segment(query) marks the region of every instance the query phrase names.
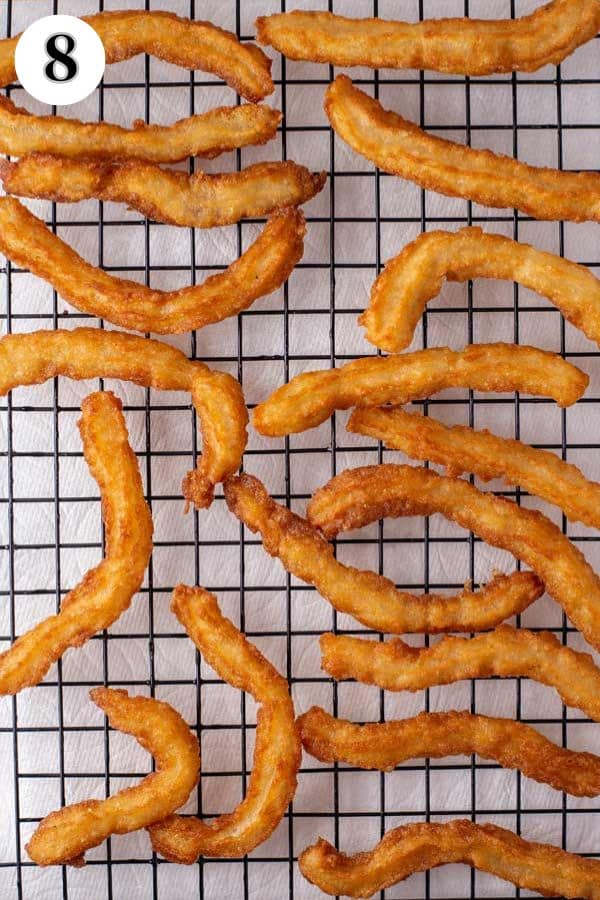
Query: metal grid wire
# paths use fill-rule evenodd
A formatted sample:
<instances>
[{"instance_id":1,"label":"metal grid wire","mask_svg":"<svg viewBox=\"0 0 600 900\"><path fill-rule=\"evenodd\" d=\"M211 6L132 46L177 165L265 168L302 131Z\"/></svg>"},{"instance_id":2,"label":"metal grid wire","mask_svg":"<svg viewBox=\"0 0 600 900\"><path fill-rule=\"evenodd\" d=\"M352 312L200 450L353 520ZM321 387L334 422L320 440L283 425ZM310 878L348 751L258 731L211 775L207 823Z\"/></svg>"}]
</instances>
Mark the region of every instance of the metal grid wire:
<instances>
[{"instance_id":1,"label":"metal grid wire","mask_svg":"<svg viewBox=\"0 0 600 900\"><path fill-rule=\"evenodd\" d=\"M251 766L255 719L254 701L220 683L204 665L168 611L169 592L179 579L215 590L224 609L288 676L299 712L315 702L356 721L390 718L442 707L505 715L529 722L566 747L594 749L595 727L536 685L519 679L461 684L405 698L357 685L332 683L319 669L317 637L324 630L365 633L352 619L336 614L313 591L288 576L228 514L220 495L210 511L183 518L178 484L197 449L190 399L107 382L121 397L155 519L156 550L140 597L112 629L64 658L40 686L0 705L0 756L3 774L0 820L0 898L54 898L293 898L321 897L297 872L297 854L320 833L348 851L369 846L396 823L464 816L501 825L591 856L600 848L600 806L567 797L476 758L414 762L386 775L321 764L305 756L298 795L276 833L245 860L202 860L191 868L174 867L151 855L145 834L115 838L89 854L86 870L36 869L23 847L42 815L70 801L114 792L149 771L149 758L129 739L109 730L86 694L96 683L120 686L171 701L198 730L203 748L203 775L190 810L209 817L232 808L244 792ZM482 222L491 230L536 243L591 266L600 266L597 227L535 222L524 216L439 197L376 171L335 138L321 113L321 97L334 69L277 60L274 65L278 104L285 116L278 141L258 150L243 150L209 164L212 171L278 156L328 170L331 176L322 195L308 205L307 254L285 288L231 322L171 342L241 378L250 405L299 371L336 364L371 352L354 320L382 263L421 231ZM85 468L75 427L81 397L99 386L59 382L11 393L1 411L0 637L7 644L28 624L50 613L103 550L98 493ZM582 152L598 147L600 58L595 40L558 68L548 67L539 73L476 79L422 73L351 71L357 82L431 131L542 163L580 169ZM597 479L598 352L544 302L516 286L482 283L448 287L426 313L414 347L508 339L548 347L581 364L593 379L587 397L567 412L544 400L454 392L423 404L439 418L496 430L558 452ZM214 249L212 233L158 226L117 205L92 202L75 206L31 204L61 236L78 246L93 244L88 258L107 269L158 287L192 283L236 258L261 225L250 221L225 230L230 256ZM337 543L339 557L386 573L402 587L453 592L466 580L485 581L496 564L510 571L513 561L439 519L380 523ZM317 430L274 443L252 436L244 467L260 476L275 495L300 511L313 488L346 466L398 458L364 439L345 433L342 415ZM156 121L159 102L170 120L231 99L216 80L141 58L109 68L98 92L69 114L88 118ZM50 289L6 261L2 321L5 332L75 326L88 318L67 307ZM433 15L520 16L540 4L537 0L362 0L330 3L334 11L418 19ZM216 21L250 40L256 15L286 9L286 0L98 2L97 8L158 8ZM381 897L509 897L529 895L465 867L446 867L385 891ZM42 14L95 12L88 0L1 0L0 25L8 37ZM526 627L552 629L570 646L584 646L559 609L545 598L519 618ZM599 549L596 534L562 520L562 527L594 563ZM518 491L501 491L525 505L542 508L560 522L555 511ZM8 93L31 109L35 106L16 85Z\"/></svg>"}]
</instances>

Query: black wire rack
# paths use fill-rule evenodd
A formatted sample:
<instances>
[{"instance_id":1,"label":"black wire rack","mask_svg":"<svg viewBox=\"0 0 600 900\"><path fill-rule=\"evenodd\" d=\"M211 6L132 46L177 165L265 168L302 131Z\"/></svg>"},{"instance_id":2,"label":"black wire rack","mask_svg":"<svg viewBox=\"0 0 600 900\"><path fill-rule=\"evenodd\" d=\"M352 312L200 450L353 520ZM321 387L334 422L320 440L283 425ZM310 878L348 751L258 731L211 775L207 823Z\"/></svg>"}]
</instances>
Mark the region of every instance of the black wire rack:
<instances>
[{"instance_id":1,"label":"black wire rack","mask_svg":"<svg viewBox=\"0 0 600 900\"><path fill-rule=\"evenodd\" d=\"M600 849L600 807L592 801L572 799L477 758L413 762L385 775L320 764L305 756L297 797L273 837L244 860L201 860L191 868L175 867L151 854L146 834L115 838L88 854L86 869L37 869L23 847L41 817L67 802L112 793L148 773L150 763L132 739L111 731L86 696L90 687L106 683L171 701L199 731L204 770L190 811L209 818L231 808L241 799L252 767L255 703L214 678L168 611L170 590L179 579L215 590L224 609L288 676L299 713L315 703L353 720L382 720L440 707L508 715L536 726L563 746L600 750L597 728L535 684L519 679L476 681L404 697L353 684L335 684L320 671L317 638L325 630L366 633L264 555L258 541L229 516L220 494L210 511L185 517L178 484L199 447L189 399L101 381L121 396L155 521L155 550L142 591L127 614L110 630L64 657L40 686L0 704L0 756L4 776L0 813L0 899L102 898L309 900L320 895L298 873L296 859L320 833L347 851L368 847L396 823L461 817L490 821L591 857ZM381 264L421 231L478 223L599 268L598 225L539 224L519 214L438 197L375 170L335 138L322 114L321 97L334 69L282 60L274 53L275 101L285 116L278 139L260 150L246 149L211 163L211 170L244 166L258 159L290 158L330 174L324 192L307 206L307 254L284 289L229 323L172 341L189 353L233 373L242 381L250 406L300 370L330 366L372 352L355 321ZM86 472L75 426L82 397L99 386L58 380L40 388L13 391L0 410L0 637L7 646L27 625L56 610L62 597L103 552L98 492ZM600 137L600 54L595 40L560 66L535 73L476 79L422 73L351 71L355 81L429 130L542 164L583 169ZM568 412L540 399L455 392L422 404L440 418L495 429L558 453L598 479L598 352L551 307L515 285L480 283L448 287L424 314L414 347L499 340L539 344L575 361L593 376L588 396ZM231 257L215 248L213 233L164 227L114 205L91 202L74 206L31 204L62 237L89 250L88 258L107 269L158 286L192 283L236 258L261 225L253 220L225 230ZM515 562L439 519L380 523L337 543L338 556L387 574L406 588L456 591L466 579L485 581L496 564L509 571ZM252 434L244 468L261 476L273 494L300 511L314 488L344 467L397 458L372 442L346 433L340 415L313 432L274 442ZM168 121L235 96L210 78L142 58L108 68L98 92L71 113L86 118L156 121L162 105ZM158 8L220 23L250 40L256 15L286 9L286 0L168 1L0 0L0 28L10 37L39 16L58 12L78 15L115 8ZM71 309L41 282L6 261L1 269L5 302L0 316L4 332L74 326L89 318ZM519 16L539 5L537 0L373 0L328 2L333 11L414 19L438 15ZM506 898L530 895L465 867L445 867L384 891L385 898ZM584 646L560 610L545 598L519 618L524 626L554 630L570 646ZM598 536L546 509L597 566L600 562ZM35 106L16 84L7 92L35 112ZM527 506L542 505L519 491L501 491Z\"/></svg>"}]
</instances>

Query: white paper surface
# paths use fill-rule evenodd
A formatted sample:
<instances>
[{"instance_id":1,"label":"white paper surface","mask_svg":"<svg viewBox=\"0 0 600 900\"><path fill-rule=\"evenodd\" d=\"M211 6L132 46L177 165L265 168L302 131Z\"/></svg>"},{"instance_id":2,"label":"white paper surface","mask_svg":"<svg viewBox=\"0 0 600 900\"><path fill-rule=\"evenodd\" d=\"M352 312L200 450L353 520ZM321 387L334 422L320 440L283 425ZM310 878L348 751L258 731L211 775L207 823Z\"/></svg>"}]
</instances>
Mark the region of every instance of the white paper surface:
<instances>
[{"instance_id":1,"label":"white paper surface","mask_svg":"<svg viewBox=\"0 0 600 900\"><path fill-rule=\"evenodd\" d=\"M146 392L126 383L105 383L128 404L127 422L146 485L151 487L156 542L150 582L109 634L65 655L40 687L0 701L0 769L3 773L0 813L0 898L10 900L182 898L279 900L290 895L289 843L296 855L321 833L350 852L375 844L384 828L425 818L427 790L432 821L460 815L519 829L525 837L561 843L564 824L567 849L586 853L600 850L600 808L595 801L570 798L495 766L471 768L470 759L435 761L428 771L411 764L389 774L332 772L308 756L289 819L245 862L208 861L196 866L150 865L150 844L144 832L111 840L109 869L106 843L86 856L92 864L82 870L36 869L23 849L39 818L64 803L112 793L149 771L150 759L132 739L111 731L109 745L110 779L106 780L104 718L87 698L88 687L104 681L144 693L172 702L192 724L201 716L202 769L199 796L204 813L217 814L230 810L242 797L240 722L255 723L255 703L226 685L204 684L197 692L194 650L169 611L169 589L180 580L216 590L224 611L238 623L242 607L246 631L281 671L291 675L298 714L317 703L331 709L335 689L320 672L317 636L334 624L330 605L293 579L290 594L282 567L247 536L240 547L238 526L220 499L197 517L184 517L179 482L192 463L193 429L187 396ZM335 183L304 208L310 221L303 264L290 278L286 322L281 291L256 303L249 314L206 329L195 337L196 354L242 378L247 401L254 405L285 379L287 337L289 375L373 352L355 318L364 307L378 266L420 233L423 208L428 229L466 225L468 203L427 192L387 175L375 180L373 167L329 133L321 106L328 66L287 62L285 87L268 100L286 111L286 156L315 169L336 169ZM18 632L55 610L57 592L64 593L100 558L101 520L97 490L83 461L77 428L80 401L99 384L61 381L12 392L12 462L9 468L6 400L0 414L0 634L8 636L11 565L8 484L12 472L15 611ZM552 66L531 75L497 77L469 85L428 73L425 78L423 125L463 141L469 99L473 145L511 153L530 163L556 166L560 145L556 127L560 98L564 168L597 168L600 132L584 127L599 123L599 87L584 80L600 77L598 42L592 41L563 63L560 89ZM271 492L285 496L287 475L294 509L304 510L307 496L336 470L379 460L371 442L346 433L344 413L330 425L290 438L287 464L283 440L268 441L251 432L245 469L262 477ZM386 521L383 572L421 592L427 563L430 585L488 579L493 569L513 570L510 556L476 542L472 572L464 532L437 516L431 520L428 560L422 542L424 520ZM516 314L514 284L477 281L472 290L473 342L518 339L550 350L561 350L561 319L552 305L520 289ZM189 284L192 239L199 281L215 266L227 266L258 233L261 225L244 223L241 227L192 232L155 224L148 226L149 264L175 268L151 272L151 285L164 288ZM530 681L464 683L429 691L429 709L465 709L525 719L560 744L564 712L554 692ZM520 437L559 451L565 431L569 459L598 480L598 404L592 401L568 410L521 401ZM472 206L474 221L489 218L487 228L551 250L588 264L599 263L598 226L514 221L511 213ZM13 332L46 327L92 324L29 273L11 274ZM139 268L125 276L144 280L146 230L140 215L115 204L104 204L103 264ZM104 87L104 119L124 124L145 115L144 58L108 67ZM469 341L468 286L447 285L427 316L427 344L461 347ZM150 121L163 124L190 113L189 73L150 59L150 92ZM516 892L504 882L457 865L428 875L430 897L510 897ZM98 203L57 206L58 233L91 262L99 263ZM242 0L239 24L233 0L195 2L195 16L251 36L256 15L280 10L276 0ZM380 72L379 94L383 104L420 120L420 73ZM381 693L370 686L338 684L338 714L358 721L380 719ZM55 11L79 15L97 11L95 2L16 0L12 4L12 34L38 17ZM587 397L599 397L600 360L586 355L596 348L578 330L564 326L564 347L592 377ZM515 436L515 405L477 402L473 425ZM600 751L599 728L569 709L564 729L570 748ZM365 567L378 567L377 526L355 536L372 542L340 546L339 557ZM522 615L523 626L561 627L562 611L546 597ZM384 696L386 718L411 716L425 708L426 694ZM194 90L196 112L236 100L232 90L217 83ZM446 423L469 423L465 393L455 392L456 404L430 407ZM418 0L380 0L379 15L417 19ZM470 0L471 16L510 16L510 0ZM282 157L282 138L261 147L241 150L241 164ZM465 14L464 0L424 0L425 16ZM384 893L389 898L425 897L427 876L421 875ZM98 117L98 93L63 114L91 120ZM322 896L292 867L293 896L298 900ZM371 15L373 4L347 1L333 4L339 13ZM205 164L208 172L235 168L236 153ZM189 16L189 0L150 4ZM599 569L600 548L595 539L579 546ZM557 510L526 496L522 505L541 509L561 525ZM44 109L18 89L11 97L36 112ZM143 7L143 3L106 0L105 9ZM569 523L569 536L597 537L591 530ZM51 204L27 202L49 222ZM190 335L166 339L191 353ZM15 842L19 836L22 886L18 891ZM335 265L335 315L330 313L332 261ZM338 616L338 628L361 630L350 618ZM516 0L517 16L541 4ZM0 34L6 35L7 3L0 6ZM249 768L254 735L252 726L245 733ZM291 7L327 8L322 1L292 3ZM352 77L373 80L368 70L352 70ZM274 53L274 78L281 78L280 57ZM569 645L584 648L583 639L570 633ZM336 783L340 830L334 829ZM398 454L383 452L383 460L406 461ZM378 189L381 224L374 222ZM420 326L413 347L424 345ZM203 663L202 677L215 677ZM520 126L513 131L513 106ZM185 811L198 809L195 796Z\"/></svg>"}]
</instances>

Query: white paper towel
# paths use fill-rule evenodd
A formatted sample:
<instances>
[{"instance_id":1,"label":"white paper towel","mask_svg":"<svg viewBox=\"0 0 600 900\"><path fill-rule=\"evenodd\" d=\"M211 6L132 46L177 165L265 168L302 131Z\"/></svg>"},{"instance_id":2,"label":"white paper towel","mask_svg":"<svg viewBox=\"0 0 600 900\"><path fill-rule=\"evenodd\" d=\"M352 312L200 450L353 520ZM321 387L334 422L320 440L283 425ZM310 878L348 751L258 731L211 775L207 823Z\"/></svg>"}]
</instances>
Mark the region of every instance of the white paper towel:
<instances>
[{"instance_id":1,"label":"white paper towel","mask_svg":"<svg viewBox=\"0 0 600 900\"><path fill-rule=\"evenodd\" d=\"M144 590L109 634L65 655L58 684L56 666L44 685L0 702L0 767L4 799L0 807L0 898L30 900L132 898L305 900L322 895L304 881L290 859L321 833L349 852L368 847L398 823L465 815L519 829L525 837L561 843L564 829L567 850L596 853L600 848L600 808L595 801L567 797L511 772L463 758L404 766L389 774L332 771L307 756L290 818L246 861L209 861L189 868L161 863L153 867L145 832L112 839L108 867L106 843L90 853L84 870L35 869L23 848L39 817L67 802L113 793L149 772L150 760L133 739L111 731L106 775L104 718L87 698L88 687L104 681L147 695L151 687L200 727L203 770L198 797L206 814L229 811L242 797L242 754L251 769L256 704L230 687L214 683L214 674L202 663L203 686L197 691L195 652L169 610L169 589L180 580L216 590L224 611L239 623L242 609L246 632L278 667L291 676L298 713L317 703L331 709L335 689L320 672L317 635L333 625L332 607L293 578L290 592L283 569L247 534L241 547L239 527L220 499L199 516L184 517L179 482L192 463L193 425L187 396L147 392L128 383L107 383L127 404L127 422L146 485L151 487L156 547ZM250 312L196 334L195 353L241 378L249 404L261 400L288 375L373 352L357 323L378 266L426 227L458 228L467 222L468 205L382 174L329 133L321 104L329 67L287 61L282 96L280 56L272 53L278 87L270 102L287 112L285 139L240 151L241 164L283 157L335 173L335 182L304 208L310 220L303 263L290 278L285 319L283 289L256 303ZM12 459L9 464L6 400L0 414L0 635L8 635L11 567L8 483L12 472L14 497L12 527L16 625L19 632L55 610L57 593L69 590L102 555L99 495L83 461L77 428L80 401L99 384L61 381L12 392ZM561 112L564 168L597 168L599 141L599 93L600 57L594 40L562 64L560 87L553 66L529 75L463 80L413 72L380 72L381 102L418 121L431 130L463 142L469 103L472 145L512 153L533 164L557 165L560 142L556 123ZM600 751L600 732L574 709L565 713L555 693L532 682L505 681L450 686L415 695L382 695L375 688L347 683L337 686L338 714L358 721L409 716L423 709L464 709L525 719L560 744L565 733L570 748ZM143 281L147 241L152 286L166 288L189 284L193 245L198 279L231 261L259 234L259 223L195 232L151 223L146 232L141 216L115 204L104 204L103 263L130 277ZM336 470L379 460L373 443L345 432L345 413L318 429L284 440L265 440L251 431L245 468L263 479L272 493L285 495L288 476L293 508L303 511L307 496ZM513 570L512 558L477 541L472 572L464 532L435 516L425 550L423 519L384 523L383 572L403 584L422 591L426 565L431 586L488 578L495 567ZM554 307L524 289L517 294L510 283L477 281L472 290L472 341L514 340L560 351L561 319ZM564 432L568 459L599 479L597 402L587 402L568 410L523 400L520 405L520 437L560 451ZM599 263L598 226L531 222L473 204L473 221L552 251L589 264ZM49 327L95 323L52 294L51 287L26 272L12 272L12 332ZM514 897L512 886L464 867L446 867L387 890L388 897ZM103 93L105 119L127 125L146 111L145 61L142 57L107 68ZM427 313L427 344L460 347L469 341L468 287L448 284ZM190 73L150 58L150 120L163 124L190 113ZM94 264L99 262L98 203L91 201L56 208L58 234ZM251 37L255 16L280 10L276 0L242 0L238 22L234 0L191 1L194 15ZM0 34L17 33L31 21L52 12L87 14L99 8L89 0L18 0L0 5ZM510 0L423 0L423 15L509 16ZM592 378L587 398L597 398L600 367L592 342L566 324L563 344ZM473 425L515 436L515 404L477 401ZM355 536L371 542L340 545L340 558L367 567L379 567L378 529L374 525ZM197 72L194 99L196 112L236 100L232 90ZM561 628L562 610L546 597L523 614L522 625ZM469 422L464 392L454 392L456 403L430 406L435 416L446 422ZM380 0L379 15L417 20L418 0ZM592 530L568 524L568 535L595 539L579 545L591 562L600 568L600 547ZM98 115L98 92L63 114L93 121ZM374 2L335 2L337 12L371 16ZM155 1L150 7L190 15L190 0ZM205 164L207 172L234 169L236 153ZM525 496L522 505L542 509L560 525L558 510ZM45 110L19 89L10 96L37 113ZM539 6L538 0L515 0L514 13L520 16ZM143 8L144 3L106 0L105 9ZM185 335L165 339L191 354L192 338ZM305 0L290 7L327 8L323 0ZM49 221L51 204L27 202ZM339 615L339 628L361 630L353 620ZM372 82L374 73L360 69L351 76ZM585 648L578 634L570 633L569 645ZM332 263L335 267L334 313L331 307ZM399 454L384 452L383 459L404 461ZM423 346L420 325L413 346ZM17 859L23 860L19 893ZM375 221L377 189L381 221ZM195 796L185 811L198 809Z\"/></svg>"}]
</instances>

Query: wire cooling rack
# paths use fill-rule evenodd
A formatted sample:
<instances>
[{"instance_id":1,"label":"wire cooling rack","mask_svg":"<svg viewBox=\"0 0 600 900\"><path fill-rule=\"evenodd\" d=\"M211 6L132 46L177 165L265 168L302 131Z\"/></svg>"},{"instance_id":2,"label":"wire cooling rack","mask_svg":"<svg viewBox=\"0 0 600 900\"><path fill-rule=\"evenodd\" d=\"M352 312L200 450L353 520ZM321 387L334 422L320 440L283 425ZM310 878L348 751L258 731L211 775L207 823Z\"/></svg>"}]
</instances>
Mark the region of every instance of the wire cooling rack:
<instances>
[{"instance_id":1,"label":"wire cooling rack","mask_svg":"<svg viewBox=\"0 0 600 900\"><path fill-rule=\"evenodd\" d=\"M315 703L358 721L408 716L424 709L455 708L520 718L569 748L600 750L599 728L559 703L552 692L526 680L477 681L403 697L354 684L334 684L320 672L317 637L323 630L364 631L282 570L227 512L221 494L209 511L184 517L179 485L198 447L190 398L105 382L121 396L155 520L155 550L143 589L129 611L109 631L65 656L40 686L0 703L0 751L3 801L0 807L0 896L3 900L157 898L161 900L246 898L307 900L321 895L300 877L295 860L302 849L321 833L349 852L372 846L387 829L404 822L465 817L511 827L521 834L593 856L600 848L600 807L592 801L573 799L476 758L413 762L385 775L323 765L305 756L297 797L275 834L245 860L202 860L190 867L174 866L152 856L145 832L114 839L89 853L86 869L37 869L23 848L40 818L65 803L114 792L149 772L151 761L133 739L111 731L86 694L96 684L115 685L170 701L199 730L203 752L201 785L185 810L209 817L230 809L242 798L251 768L256 711L252 699L217 681L168 612L170 590L179 581L201 584L216 592L225 611L289 678L299 713ZM264 148L243 150L208 164L209 171L235 168L260 159L289 158L331 174L323 193L306 207L309 229L305 256L286 287L234 320L171 341L190 353L240 377L250 405L299 371L328 366L372 352L355 321L381 264L421 231L475 223L599 267L598 226L534 222L527 217L438 196L376 171L331 134L322 111L322 95L334 72L326 66L285 62L276 57L276 104L286 115L278 138ZM102 554L102 532L98 492L86 469L75 424L81 399L98 385L60 381L13 393L3 403L0 422L0 634L6 645L29 624L55 611L62 596ZM465 79L425 73L352 70L352 78L434 133L564 169L595 168L600 148L600 53L594 40L561 65L528 75ZM425 315L413 347L500 340L530 343L560 352L592 375L588 397L566 412L543 400L453 392L423 404L440 419L485 427L555 451L599 479L598 352L545 301L509 283L478 282L447 286ZM28 204L88 259L120 274L163 288L189 284L230 263L260 230L259 221L204 233L149 223L123 206L90 202L76 205ZM414 590L457 590L467 578L484 582L496 566L510 572L515 561L436 517L378 524L337 543L339 557L382 572ZM167 121L236 99L233 93L212 78L141 58L109 67L97 93L66 113L87 119ZM347 466L400 458L344 430L345 415L315 430L280 442L251 437L244 465L292 508L302 510L313 489ZM6 262L3 266L2 329L15 332L88 323L43 283ZM518 16L533 10L538 0L350 0L336 3L334 11L414 19L437 15ZM387 890L385 898L471 898L527 896L503 882L462 867L444 867ZM250 39L256 15L285 9L285 0L169 0L145 5L214 21ZM0 0L0 29L9 37L43 14L144 7L144 2L73 0ZM526 627L551 629L571 646L584 646L556 605L543 598L519 618ZM600 569L598 535L562 520L562 527ZM529 507L541 508L561 524L557 511L520 492L501 491ZM9 94L34 112L43 109L14 86ZM328 8L322 1L296 2L290 5Z\"/></svg>"}]
</instances>

